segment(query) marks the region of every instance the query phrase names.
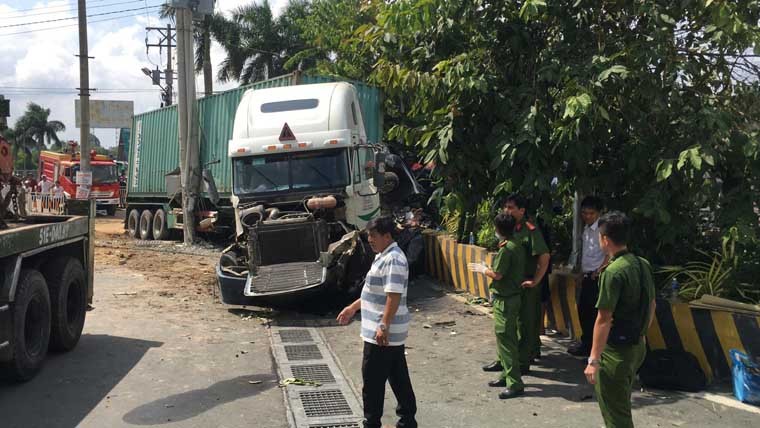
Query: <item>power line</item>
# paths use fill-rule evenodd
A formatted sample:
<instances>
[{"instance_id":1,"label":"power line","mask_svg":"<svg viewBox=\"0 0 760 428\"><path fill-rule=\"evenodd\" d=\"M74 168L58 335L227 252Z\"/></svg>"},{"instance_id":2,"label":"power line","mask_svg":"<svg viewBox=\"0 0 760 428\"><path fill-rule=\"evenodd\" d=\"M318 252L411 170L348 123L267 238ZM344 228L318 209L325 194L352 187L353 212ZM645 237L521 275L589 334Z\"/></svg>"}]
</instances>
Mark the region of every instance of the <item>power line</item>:
<instances>
[{"instance_id":1,"label":"power line","mask_svg":"<svg viewBox=\"0 0 760 428\"><path fill-rule=\"evenodd\" d=\"M18 35L39 32L60 29L73 27L77 27L79 24L68 24L66 25L57 26L51 27L31 30L9 33L0 33L0 37ZM121 16L90 21L89 20L88 25L91 24L110 21L118 20L131 17L142 16L142 13L135 14L130 14Z\"/></svg>"},{"instance_id":2,"label":"power line","mask_svg":"<svg viewBox=\"0 0 760 428\"><path fill-rule=\"evenodd\" d=\"M72 17L61 18L55 19L47 20L15 24L0 26L0 29L5 28L9 28L16 27L39 24L55 22L78 19L77 15ZM133 11L141 11L146 8L140 7L141 8L126 9L124 10L107 12L95 14L87 15L87 18L94 17L109 15ZM156 5L154 6L150 6L150 8L159 8L163 5Z\"/></svg>"},{"instance_id":3,"label":"power line","mask_svg":"<svg viewBox=\"0 0 760 428\"><path fill-rule=\"evenodd\" d=\"M77 11L77 7L55 11L51 11L48 9L53 9L53 7L49 8L45 8L46 12L32 13L23 13L12 15L6 15L0 16L0 18L5 19L15 19L24 17L32 17L45 15L58 14L69 12ZM134 3L140 3L144 0L130 0L128 1L123 1L115 3L111 3L102 5L88 6L88 10L108 7L127 4ZM34 10L40 10L38 9L31 9ZM100 0L105 1L107 0Z\"/></svg>"},{"instance_id":4,"label":"power line","mask_svg":"<svg viewBox=\"0 0 760 428\"><path fill-rule=\"evenodd\" d=\"M38 10L43 9L39 7L35 7L35 8L17 10L14 12L24 12ZM45 7L45 9L56 9L61 8L70 7L70 5L58 5L60 6L55 6ZM99 3L108 0L90 0L89 3Z\"/></svg>"},{"instance_id":5,"label":"power line","mask_svg":"<svg viewBox=\"0 0 760 428\"><path fill-rule=\"evenodd\" d=\"M30 90L53 91L72 91L77 89L75 88L58 88L44 87L22 86L0 86L0 90L11 89ZM158 89L152 88L102 88L97 90L100 91L153 91Z\"/></svg>"}]
</instances>

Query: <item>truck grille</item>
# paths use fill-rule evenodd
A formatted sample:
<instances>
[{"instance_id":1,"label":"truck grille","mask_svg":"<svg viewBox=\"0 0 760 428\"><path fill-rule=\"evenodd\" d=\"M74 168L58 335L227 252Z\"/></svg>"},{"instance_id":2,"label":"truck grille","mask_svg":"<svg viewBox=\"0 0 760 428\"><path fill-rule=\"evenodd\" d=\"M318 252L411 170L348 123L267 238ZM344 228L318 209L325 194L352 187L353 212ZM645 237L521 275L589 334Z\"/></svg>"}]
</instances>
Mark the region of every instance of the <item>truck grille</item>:
<instances>
[{"instance_id":1,"label":"truck grille","mask_svg":"<svg viewBox=\"0 0 760 428\"><path fill-rule=\"evenodd\" d=\"M244 294L247 296L293 291L323 283L323 268L321 264L314 262L306 262L304 263L289 263L265 266L260 267L257 276L248 279Z\"/></svg>"},{"instance_id":2,"label":"truck grille","mask_svg":"<svg viewBox=\"0 0 760 428\"><path fill-rule=\"evenodd\" d=\"M91 191L91 196L94 198L111 198L113 193L112 191L102 191L94 190L96 191Z\"/></svg>"}]
</instances>

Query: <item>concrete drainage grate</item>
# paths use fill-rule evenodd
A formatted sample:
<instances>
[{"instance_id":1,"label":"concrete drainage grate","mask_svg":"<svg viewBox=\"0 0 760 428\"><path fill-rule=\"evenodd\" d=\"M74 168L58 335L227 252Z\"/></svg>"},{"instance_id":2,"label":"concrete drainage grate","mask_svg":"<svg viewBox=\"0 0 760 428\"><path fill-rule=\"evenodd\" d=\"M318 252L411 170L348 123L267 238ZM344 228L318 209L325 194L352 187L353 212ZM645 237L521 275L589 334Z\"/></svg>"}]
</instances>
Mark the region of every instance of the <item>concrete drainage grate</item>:
<instances>
[{"instance_id":1,"label":"concrete drainage grate","mask_svg":"<svg viewBox=\"0 0 760 428\"><path fill-rule=\"evenodd\" d=\"M353 415L353 412L342 392L336 389L334 390L302 391L299 395L306 416L310 418L317 417L348 415Z\"/></svg>"},{"instance_id":2,"label":"concrete drainage grate","mask_svg":"<svg viewBox=\"0 0 760 428\"><path fill-rule=\"evenodd\" d=\"M362 418L362 408L356 390L351 386L334 354L329 347L319 329L313 326L295 327L289 322L287 327L280 325L279 321L270 329L270 339L279 379L295 378L319 383L319 386L311 384L301 385L290 384L282 389L288 410L289 428L360 428Z\"/></svg>"},{"instance_id":3,"label":"concrete drainage grate","mask_svg":"<svg viewBox=\"0 0 760 428\"><path fill-rule=\"evenodd\" d=\"M323 384L328 383L335 383L336 381L334 375L327 364L316 364L314 365L298 365L291 366L291 372L293 377L309 381L318 382Z\"/></svg>"},{"instance_id":4,"label":"concrete drainage grate","mask_svg":"<svg viewBox=\"0 0 760 428\"><path fill-rule=\"evenodd\" d=\"M345 423L325 424L313 425L309 425L309 428L361 428L359 424L355 423L351 422L353 423Z\"/></svg>"},{"instance_id":5,"label":"concrete drainage grate","mask_svg":"<svg viewBox=\"0 0 760 428\"><path fill-rule=\"evenodd\" d=\"M313 342L313 338L311 334L308 330L300 329L295 329L293 330L280 330L279 334L283 343Z\"/></svg>"},{"instance_id":6,"label":"concrete drainage grate","mask_svg":"<svg viewBox=\"0 0 760 428\"><path fill-rule=\"evenodd\" d=\"M317 346L318 345L286 345L284 347L285 351L288 361L309 360L314 360L323 359L322 354Z\"/></svg>"}]
</instances>

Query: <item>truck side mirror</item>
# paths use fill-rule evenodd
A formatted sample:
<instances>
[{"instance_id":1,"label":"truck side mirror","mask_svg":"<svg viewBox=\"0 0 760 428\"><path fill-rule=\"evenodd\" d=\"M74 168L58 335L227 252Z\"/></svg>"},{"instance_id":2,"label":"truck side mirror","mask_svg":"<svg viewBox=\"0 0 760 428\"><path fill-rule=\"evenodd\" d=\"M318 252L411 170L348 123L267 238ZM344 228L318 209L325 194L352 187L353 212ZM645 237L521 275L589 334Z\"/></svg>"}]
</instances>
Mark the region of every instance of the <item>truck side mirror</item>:
<instances>
[{"instance_id":1,"label":"truck side mirror","mask_svg":"<svg viewBox=\"0 0 760 428\"><path fill-rule=\"evenodd\" d=\"M375 170L373 176L373 183L376 188L382 188L385 182L385 154L381 152L376 152L374 158Z\"/></svg>"}]
</instances>

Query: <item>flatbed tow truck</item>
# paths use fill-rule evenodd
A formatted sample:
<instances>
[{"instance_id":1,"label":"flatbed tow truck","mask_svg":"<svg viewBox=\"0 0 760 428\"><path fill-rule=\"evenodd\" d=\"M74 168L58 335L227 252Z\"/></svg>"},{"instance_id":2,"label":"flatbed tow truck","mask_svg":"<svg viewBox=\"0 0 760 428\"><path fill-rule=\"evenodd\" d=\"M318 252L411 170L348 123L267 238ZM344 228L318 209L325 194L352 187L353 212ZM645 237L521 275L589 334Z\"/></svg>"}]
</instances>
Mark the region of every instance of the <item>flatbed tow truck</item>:
<instances>
[{"instance_id":1,"label":"flatbed tow truck","mask_svg":"<svg viewBox=\"0 0 760 428\"><path fill-rule=\"evenodd\" d=\"M66 200L65 215L28 215L23 217L7 209L11 200L19 195L16 191L18 180L6 169L0 172L0 181L6 185L6 195L0 205L0 264L0 377L14 381L27 381L34 377L42 367L48 351L69 351L77 345L83 329L87 310L93 296L93 250L94 210L93 201Z\"/></svg>"}]
</instances>

